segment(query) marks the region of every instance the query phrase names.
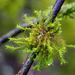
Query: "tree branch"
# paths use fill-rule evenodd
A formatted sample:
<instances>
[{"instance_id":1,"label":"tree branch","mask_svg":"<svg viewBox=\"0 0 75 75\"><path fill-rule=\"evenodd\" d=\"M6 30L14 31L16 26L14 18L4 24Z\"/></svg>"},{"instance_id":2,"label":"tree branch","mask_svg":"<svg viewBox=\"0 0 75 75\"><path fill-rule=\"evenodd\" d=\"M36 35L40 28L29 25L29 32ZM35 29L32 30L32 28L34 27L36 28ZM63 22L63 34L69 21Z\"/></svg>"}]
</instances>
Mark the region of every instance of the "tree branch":
<instances>
[{"instance_id":1,"label":"tree branch","mask_svg":"<svg viewBox=\"0 0 75 75\"><path fill-rule=\"evenodd\" d=\"M14 29L1 37L0 38L0 46L4 43L8 41L9 39L7 38L12 37L13 37L17 35L22 32L23 32L23 30L16 28ZM58 12L60 11L61 7L65 0L57 0L53 8L53 12L52 23L54 21L55 17L56 17ZM25 23L26 24L22 24L22 27L32 27L30 25ZM37 18L33 20L32 23L38 22L40 20ZM49 22L48 21L48 23L49 23Z\"/></svg>"},{"instance_id":2,"label":"tree branch","mask_svg":"<svg viewBox=\"0 0 75 75\"><path fill-rule=\"evenodd\" d=\"M35 57L40 53L38 52L39 53L34 53L29 57L27 59L24 64L22 69L20 70L19 75L27 75L28 72L30 68L34 61L33 59L37 58ZM52 22L54 22L54 20L61 8L61 7L65 0L57 0L53 8L53 11ZM48 22L49 22L49 21L48 20ZM31 57L33 58L30 58Z\"/></svg>"},{"instance_id":3,"label":"tree branch","mask_svg":"<svg viewBox=\"0 0 75 75\"><path fill-rule=\"evenodd\" d=\"M52 22L54 22L54 20L61 8L61 7L63 4L65 0L57 0L53 7L53 13L52 18Z\"/></svg>"},{"instance_id":4,"label":"tree branch","mask_svg":"<svg viewBox=\"0 0 75 75\"><path fill-rule=\"evenodd\" d=\"M12 37L13 37L17 35L22 32L24 31L18 28L16 28L14 29L1 37L0 38L0 46L4 43L8 41L9 39L7 38ZM22 24L22 27L25 27L23 28L28 27L32 27L30 25L25 23L26 24ZM32 23L38 22L40 20L37 18L33 20Z\"/></svg>"},{"instance_id":5,"label":"tree branch","mask_svg":"<svg viewBox=\"0 0 75 75\"><path fill-rule=\"evenodd\" d=\"M23 68L19 71L19 75L27 75L28 72L30 68L34 61L34 60L39 53L39 52L35 53L32 53L32 55L27 57L27 59L24 63Z\"/></svg>"},{"instance_id":6,"label":"tree branch","mask_svg":"<svg viewBox=\"0 0 75 75\"><path fill-rule=\"evenodd\" d=\"M24 65L22 69L22 71L21 69L19 75L27 75L28 72L34 60L32 59L36 58L36 56L40 53L38 52L39 53L34 53L29 57L28 58L26 61L26 63L24 63ZM4 43L10 39L7 38L12 37L13 37L22 32L24 31L22 30L17 28L15 29L14 29L8 33L6 34L1 37L0 38L0 45ZM65 0L57 0L53 8L53 11L52 22L54 22L54 20L61 8L61 7ZM32 23L39 22L39 19L38 18L34 20L33 19ZM28 24L23 24L22 27L32 27ZM33 55L33 58L30 59L30 57L32 57ZM49 23L49 22L48 21L48 23Z\"/></svg>"}]
</instances>

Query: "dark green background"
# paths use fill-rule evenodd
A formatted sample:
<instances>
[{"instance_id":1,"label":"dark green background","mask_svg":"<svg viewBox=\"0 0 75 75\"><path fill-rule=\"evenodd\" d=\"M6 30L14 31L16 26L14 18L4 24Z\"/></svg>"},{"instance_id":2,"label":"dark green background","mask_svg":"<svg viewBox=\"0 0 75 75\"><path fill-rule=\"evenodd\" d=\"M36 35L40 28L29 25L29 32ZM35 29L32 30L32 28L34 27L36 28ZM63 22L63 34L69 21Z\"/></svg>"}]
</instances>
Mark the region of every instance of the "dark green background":
<instances>
[{"instance_id":1,"label":"dark green background","mask_svg":"<svg viewBox=\"0 0 75 75\"><path fill-rule=\"evenodd\" d=\"M20 24L24 23L23 16L24 13L26 13L29 15L27 16L32 16L34 15L33 12L34 9L38 10L42 10L46 9L50 6L53 6L56 0L0 0L0 37L16 27L17 24ZM65 58L68 63L62 66L60 66L60 62L59 60L55 60L54 65L49 67L45 69L44 69L46 73L51 73L48 75L52 74L50 75L75 75L75 49L71 48L67 48L67 51L65 55ZM5 45L9 44L13 45L12 41L11 43L7 42L8 43L3 44L0 48L4 55L5 56L7 65L10 65L15 73L17 73L20 68L22 67L22 63L25 59L27 54L26 54L22 51L16 50L18 51L13 51L13 52L9 50L6 49ZM62 35L62 37L65 41L67 44L71 44L75 45L75 18L73 19L72 19L67 16L66 18L65 16L61 22L62 26L62 32L63 30L61 37ZM17 65L21 67L17 67L17 69L15 72L15 68L8 62L13 61L11 62L15 65L14 61L15 59L16 64L19 64ZM65 0L65 3L63 4L66 4L70 3L75 2L75 0ZM17 36L15 37L19 37L27 35L26 33L22 33ZM12 57L10 58L11 60L9 61L9 57ZM44 72L43 69L42 72ZM37 74L35 74L33 75L37 75ZM39 73L38 75L41 75ZM13 58L14 60L12 60ZM38 73L37 71L36 73Z\"/></svg>"}]
</instances>

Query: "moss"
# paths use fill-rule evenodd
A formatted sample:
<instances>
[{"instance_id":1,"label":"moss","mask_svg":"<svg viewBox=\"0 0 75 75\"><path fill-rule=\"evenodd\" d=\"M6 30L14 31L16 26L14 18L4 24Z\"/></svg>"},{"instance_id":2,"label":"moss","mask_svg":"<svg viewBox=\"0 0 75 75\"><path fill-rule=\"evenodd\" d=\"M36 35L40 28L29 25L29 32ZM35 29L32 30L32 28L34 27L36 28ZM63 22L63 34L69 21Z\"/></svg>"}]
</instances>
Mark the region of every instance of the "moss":
<instances>
[{"instance_id":1,"label":"moss","mask_svg":"<svg viewBox=\"0 0 75 75\"><path fill-rule=\"evenodd\" d=\"M51 22L52 16L52 10L48 9L44 11L36 11L35 9L34 14L35 12L38 18L39 18L39 22L33 23L29 20L31 19L29 18L25 15L24 14L25 18L25 22L26 22L32 26L32 28L24 28L19 25L17 25L17 28L19 28L23 30L30 30L31 32L30 31L30 35L29 37L15 38L9 38L11 42L12 41L17 44L18 44L18 47L9 46L5 46L8 48L14 50L18 49L22 49L26 52L29 52L30 54L30 55L35 52L37 52L35 53L39 52L39 55L33 60L38 61L37 63L33 68L33 69L37 68L39 71L41 66L44 67L46 67L52 65L53 63L54 57L57 53L58 55L58 59L60 59L61 63L61 65L66 63L65 58L64 60L64 55L66 51L66 47L74 47L75 49L75 46L73 45L66 45L66 44L62 38L61 37L61 31L62 33L61 27L60 20L63 20L60 18L56 18L54 22L53 23ZM50 21L49 22L49 23L46 22ZM50 13L50 17L49 15Z\"/></svg>"}]
</instances>

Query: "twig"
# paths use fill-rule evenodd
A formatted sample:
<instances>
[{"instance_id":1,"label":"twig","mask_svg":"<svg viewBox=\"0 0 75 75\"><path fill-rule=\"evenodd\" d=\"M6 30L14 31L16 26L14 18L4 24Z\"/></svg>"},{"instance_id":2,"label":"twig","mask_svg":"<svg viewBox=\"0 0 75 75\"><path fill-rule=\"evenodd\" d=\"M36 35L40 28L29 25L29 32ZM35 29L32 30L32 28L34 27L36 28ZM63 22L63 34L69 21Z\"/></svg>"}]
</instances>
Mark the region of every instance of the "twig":
<instances>
[{"instance_id":1,"label":"twig","mask_svg":"<svg viewBox=\"0 0 75 75\"><path fill-rule=\"evenodd\" d=\"M17 35L22 32L23 32L23 30L16 28L14 29L1 37L0 38L0 45L1 45L9 40L8 38L11 37L13 37ZM65 0L57 0L53 8L53 12L52 21L53 22L55 18L57 15L57 14L60 10L62 5ZM30 25L28 24L22 24L22 27L30 27ZM40 20L37 18L33 20L32 23L38 22ZM49 21L48 22L49 24Z\"/></svg>"},{"instance_id":2,"label":"twig","mask_svg":"<svg viewBox=\"0 0 75 75\"><path fill-rule=\"evenodd\" d=\"M27 57L27 59L24 63L23 68L19 71L19 75L27 75L28 72L30 68L34 61L34 60L39 53L38 51L37 53L33 53L32 55Z\"/></svg>"},{"instance_id":3,"label":"twig","mask_svg":"<svg viewBox=\"0 0 75 75\"><path fill-rule=\"evenodd\" d=\"M0 38L0 45L1 45L9 40L8 38L11 37L13 37L17 35L22 32L24 31L18 28L16 28L14 29L1 37ZM28 27L32 27L30 25L25 23L26 24L22 24L22 27L25 27L23 28ZM37 18L33 20L32 23L38 22L40 20Z\"/></svg>"},{"instance_id":4,"label":"twig","mask_svg":"<svg viewBox=\"0 0 75 75\"><path fill-rule=\"evenodd\" d=\"M61 8L61 7L63 4L65 0L57 0L53 7L53 13L52 18L52 22L54 22L54 20Z\"/></svg>"},{"instance_id":5,"label":"twig","mask_svg":"<svg viewBox=\"0 0 75 75\"><path fill-rule=\"evenodd\" d=\"M33 63L34 60L32 60L36 58L36 57L39 53L40 52L36 53L38 54L34 53L28 58L27 58L26 62L25 62L23 67L20 71L19 75L27 75L28 72L30 68ZM54 20L61 8L61 7L65 0L57 0L53 8L53 11L52 22L54 22ZM30 59L29 60L30 57L34 57Z\"/></svg>"}]
</instances>

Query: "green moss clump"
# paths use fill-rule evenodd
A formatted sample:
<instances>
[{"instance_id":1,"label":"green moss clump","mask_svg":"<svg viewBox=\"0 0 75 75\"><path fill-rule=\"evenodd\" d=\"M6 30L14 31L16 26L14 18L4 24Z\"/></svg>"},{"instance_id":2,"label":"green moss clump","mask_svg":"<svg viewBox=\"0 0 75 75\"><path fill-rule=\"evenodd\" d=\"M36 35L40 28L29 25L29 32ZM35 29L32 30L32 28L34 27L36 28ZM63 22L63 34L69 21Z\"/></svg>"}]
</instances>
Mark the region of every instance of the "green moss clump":
<instances>
[{"instance_id":1,"label":"green moss clump","mask_svg":"<svg viewBox=\"0 0 75 75\"><path fill-rule=\"evenodd\" d=\"M58 55L58 59L60 59L61 63L61 65L66 63L66 61L64 59L63 55L65 54L66 50L66 46L71 47L75 47L75 46L71 45L66 45L64 41L60 36L61 36L61 31L62 33L61 27L60 20L63 20L60 18L56 18L54 22L53 23L51 22L52 16L52 10L48 9L49 10L41 11L36 11L36 10L34 11L39 19L39 22L33 23L31 22L29 18L25 15L24 14L25 18L25 22L26 22L32 26L32 28L24 28L19 25L17 25L17 28L19 28L23 30L30 30L31 32L30 31L30 35L29 37L15 38L9 38L11 42L12 41L17 44L18 44L18 47L9 46L5 46L8 48L13 50L18 49L22 49L26 52L29 52L30 54L30 55L35 52L37 52L35 53L39 52L38 56L33 60L38 61L36 65L37 66L32 67L35 69L36 67L39 71L41 66L44 67L46 67L52 65L54 60L54 57L57 53ZM51 13L51 16L48 15ZM48 20L49 22L47 25Z\"/></svg>"}]
</instances>

